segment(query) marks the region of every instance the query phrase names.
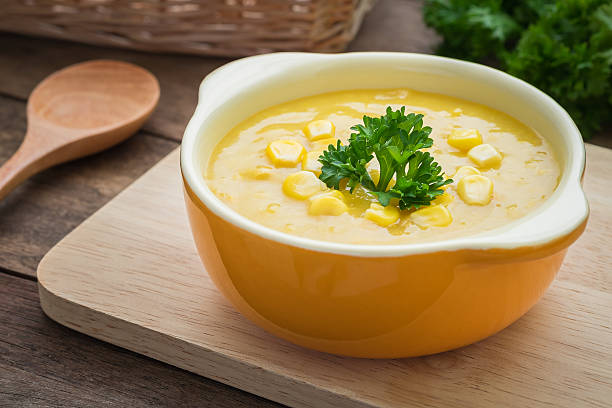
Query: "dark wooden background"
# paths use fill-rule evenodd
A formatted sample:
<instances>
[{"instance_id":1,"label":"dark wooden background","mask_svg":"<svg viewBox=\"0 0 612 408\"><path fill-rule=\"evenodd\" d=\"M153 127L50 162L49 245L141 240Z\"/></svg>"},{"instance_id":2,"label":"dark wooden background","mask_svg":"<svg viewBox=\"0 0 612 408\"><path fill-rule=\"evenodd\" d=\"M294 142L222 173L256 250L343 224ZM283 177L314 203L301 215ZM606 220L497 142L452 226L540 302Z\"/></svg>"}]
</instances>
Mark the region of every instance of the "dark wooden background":
<instances>
[{"instance_id":1,"label":"dark wooden background","mask_svg":"<svg viewBox=\"0 0 612 408\"><path fill-rule=\"evenodd\" d=\"M67 65L89 59L110 58L136 63L152 71L159 79L162 91L159 107L141 131L129 140L103 153L53 168L34 177L21 186L0 203L0 406L118 406L122 407L165 406L264 407L278 404L82 335L58 325L45 316L39 306L36 282L36 267L43 255L69 232L168 153L178 146L185 126L195 106L197 87L204 75L230 60L224 59L174 55L157 55L0 33L0 164L18 148L26 129L25 108L28 95L37 83L52 72ZM422 24L419 0L380 0L365 21L357 37L349 46L350 51L390 51L431 52L438 38ZM611 131L606 131L591 141L612 148Z\"/></svg>"}]
</instances>

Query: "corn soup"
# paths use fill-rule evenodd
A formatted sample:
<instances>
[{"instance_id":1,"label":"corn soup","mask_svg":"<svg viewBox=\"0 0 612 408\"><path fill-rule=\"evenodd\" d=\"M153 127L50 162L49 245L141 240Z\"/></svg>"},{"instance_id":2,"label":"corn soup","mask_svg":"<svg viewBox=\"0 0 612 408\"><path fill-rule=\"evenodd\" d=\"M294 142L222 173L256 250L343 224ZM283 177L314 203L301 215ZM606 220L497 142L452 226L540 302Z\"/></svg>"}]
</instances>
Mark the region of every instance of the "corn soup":
<instances>
[{"instance_id":1,"label":"corn soup","mask_svg":"<svg viewBox=\"0 0 612 408\"><path fill-rule=\"evenodd\" d=\"M287 233L318 240L358 244L402 244L440 240L475 234L503 226L531 212L554 192L560 176L560 169L548 142L519 121L497 110L457 98L407 89L343 91L312 96L288 102L263 110L239 124L226 135L216 147L205 171L205 179L215 195L240 214L262 225ZM348 145L352 126L363 123L363 116L378 117L384 115L387 107L423 114L422 123L432 128L430 136L434 145L426 149L441 167L445 178L452 178L453 182L442 187L444 193L435 197L430 204L401 210L394 199L384 207L375 194L358 185L351 193L343 182L339 190L330 188L319 179L321 168L320 155L331 145ZM376 184L380 175L377 160L368 162L368 174Z\"/></svg>"}]
</instances>

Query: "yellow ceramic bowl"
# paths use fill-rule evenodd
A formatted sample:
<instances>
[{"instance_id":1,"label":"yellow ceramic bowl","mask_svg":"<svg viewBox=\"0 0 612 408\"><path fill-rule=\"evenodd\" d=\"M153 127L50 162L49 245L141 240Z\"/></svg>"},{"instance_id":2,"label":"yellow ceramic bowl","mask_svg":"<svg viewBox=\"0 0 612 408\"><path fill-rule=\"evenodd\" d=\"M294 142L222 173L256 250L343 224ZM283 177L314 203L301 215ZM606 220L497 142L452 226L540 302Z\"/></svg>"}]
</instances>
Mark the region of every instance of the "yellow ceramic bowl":
<instances>
[{"instance_id":1,"label":"yellow ceramic bowl","mask_svg":"<svg viewBox=\"0 0 612 408\"><path fill-rule=\"evenodd\" d=\"M206 270L221 291L244 316L269 332L304 347L342 355L378 358L408 357L436 353L470 344L505 328L532 307L548 287L560 267L568 246L584 231L589 209L580 184L584 166L584 147L579 132L568 114L551 98L521 80L482 65L428 55L397 53L357 53L332 55L280 53L242 59L222 67L206 77L201 86L198 106L184 134L181 153L186 203L194 239ZM458 239L419 244L386 246L319 242L270 229L236 213L209 190L202 175L215 144L235 125L264 108L304 96L345 89L406 87L463 98L493 107L521 120L552 142L562 169L560 184L549 200L527 216L500 229Z\"/></svg>"}]
</instances>

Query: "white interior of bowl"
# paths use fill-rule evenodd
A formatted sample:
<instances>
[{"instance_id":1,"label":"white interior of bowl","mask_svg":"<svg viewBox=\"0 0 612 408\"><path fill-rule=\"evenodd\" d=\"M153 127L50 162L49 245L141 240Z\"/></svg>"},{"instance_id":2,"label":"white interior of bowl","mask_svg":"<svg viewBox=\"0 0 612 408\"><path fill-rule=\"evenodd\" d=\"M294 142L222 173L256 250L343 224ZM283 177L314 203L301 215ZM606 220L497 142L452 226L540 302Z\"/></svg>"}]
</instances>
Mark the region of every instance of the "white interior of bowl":
<instances>
[{"instance_id":1,"label":"white interior of bowl","mask_svg":"<svg viewBox=\"0 0 612 408\"><path fill-rule=\"evenodd\" d=\"M198 106L185 131L181 149L181 168L186 181L203 203L217 215L244 229L269 239L313 250L363 256L395 256L446 250L471 249L511 248L540 245L570 233L588 217L588 205L580 184L585 157L581 135L570 117L553 99L525 82L497 70L477 64L440 57L420 54L371 52L338 54L278 53L241 59L221 67L206 77L200 88ZM401 245L358 245L324 242L291 235L265 227L238 214L215 196L207 186L203 176L208 160L216 144L236 125L250 116L268 107L301 97L339 90L373 88L391 88L404 87L454 96L489 106L513 116L532 128L551 142L562 169L562 176L558 188L547 201L530 214L504 227L474 235L444 241Z\"/></svg>"}]
</instances>

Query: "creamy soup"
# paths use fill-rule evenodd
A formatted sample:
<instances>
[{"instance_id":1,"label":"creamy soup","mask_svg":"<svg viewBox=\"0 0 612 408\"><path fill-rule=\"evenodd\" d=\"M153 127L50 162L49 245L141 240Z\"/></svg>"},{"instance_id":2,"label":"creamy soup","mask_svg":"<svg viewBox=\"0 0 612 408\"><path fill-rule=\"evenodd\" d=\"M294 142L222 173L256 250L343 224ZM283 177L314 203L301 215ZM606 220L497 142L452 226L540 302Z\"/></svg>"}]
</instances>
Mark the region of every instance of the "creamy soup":
<instances>
[{"instance_id":1,"label":"creamy soup","mask_svg":"<svg viewBox=\"0 0 612 408\"><path fill-rule=\"evenodd\" d=\"M328 93L291 101L262 111L239 124L224 137L216 148L205 171L205 177L210 188L222 201L242 215L265 226L284 232L317 240L359 244L400 244L448 239L453 237L470 235L503 226L532 211L552 194L558 184L560 170L549 143L531 129L512 117L482 105L438 94L419 92L408 89L359 90ZM321 164L317 160L322 151L337 139L346 144L351 133L350 127L362 123L363 116L382 116L388 106L424 115L423 124L432 128L433 147L427 149L441 166L446 177L455 180L428 206L401 210L394 204L382 208L374 196L362 187L357 187L352 194L347 189L330 190L318 179ZM372 159L370 171L373 180L376 176L377 161Z\"/></svg>"}]
</instances>

